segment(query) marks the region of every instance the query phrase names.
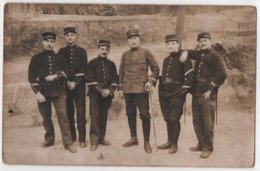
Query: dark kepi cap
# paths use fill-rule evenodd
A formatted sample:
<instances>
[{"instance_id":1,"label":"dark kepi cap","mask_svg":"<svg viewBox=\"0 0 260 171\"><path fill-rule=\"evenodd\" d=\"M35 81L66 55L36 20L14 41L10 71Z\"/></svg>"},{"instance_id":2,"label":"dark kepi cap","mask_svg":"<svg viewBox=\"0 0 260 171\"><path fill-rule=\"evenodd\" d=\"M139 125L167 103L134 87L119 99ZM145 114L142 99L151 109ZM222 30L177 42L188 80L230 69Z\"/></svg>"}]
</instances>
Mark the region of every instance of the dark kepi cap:
<instances>
[{"instance_id":1,"label":"dark kepi cap","mask_svg":"<svg viewBox=\"0 0 260 171\"><path fill-rule=\"evenodd\" d=\"M179 42L179 41L176 35L172 34L167 35L165 37L165 41L166 43L171 41L175 41Z\"/></svg>"},{"instance_id":2,"label":"dark kepi cap","mask_svg":"<svg viewBox=\"0 0 260 171\"><path fill-rule=\"evenodd\" d=\"M111 47L110 46L110 41L106 40L99 40L98 45L98 47L103 46Z\"/></svg>"},{"instance_id":3,"label":"dark kepi cap","mask_svg":"<svg viewBox=\"0 0 260 171\"><path fill-rule=\"evenodd\" d=\"M54 39L55 41L56 37L56 33L50 32L46 32L42 33L42 36L43 40L50 39Z\"/></svg>"},{"instance_id":4,"label":"dark kepi cap","mask_svg":"<svg viewBox=\"0 0 260 171\"><path fill-rule=\"evenodd\" d=\"M202 32L198 34L198 36L197 41L198 41L202 38L206 38L211 39L211 36L209 32Z\"/></svg>"},{"instance_id":5,"label":"dark kepi cap","mask_svg":"<svg viewBox=\"0 0 260 171\"><path fill-rule=\"evenodd\" d=\"M75 27L65 27L64 30L64 35L65 35L70 32L75 33L76 33L76 31Z\"/></svg>"},{"instance_id":6,"label":"dark kepi cap","mask_svg":"<svg viewBox=\"0 0 260 171\"><path fill-rule=\"evenodd\" d=\"M131 29L127 31L126 34L127 38L134 37L132 36L136 36L140 37L139 30L135 29Z\"/></svg>"}]
</instances>

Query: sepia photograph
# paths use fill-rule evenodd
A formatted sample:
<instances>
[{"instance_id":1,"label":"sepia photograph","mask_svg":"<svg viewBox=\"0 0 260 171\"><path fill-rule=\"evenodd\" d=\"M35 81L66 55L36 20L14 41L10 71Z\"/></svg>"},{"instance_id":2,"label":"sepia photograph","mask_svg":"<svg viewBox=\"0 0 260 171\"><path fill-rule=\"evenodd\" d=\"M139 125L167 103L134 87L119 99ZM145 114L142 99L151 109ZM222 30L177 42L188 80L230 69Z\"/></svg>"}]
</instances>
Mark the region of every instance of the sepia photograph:
<instances>
[{"instance_id":1,"label":"sepia photograph","mask_svg":"<svg viewBox=\"0 0 260 171\"><path fill-rule=\"evenodd\" d=\"M256 92L256 48L257 8L253 6L239 5L196 5L154 4L129 4L45 3L6 3L4 7L3 36L2 159L5 165L38 165L95 166L193 167L234 168L253 168L255 164Z\"/></svg>"}]
</instances>

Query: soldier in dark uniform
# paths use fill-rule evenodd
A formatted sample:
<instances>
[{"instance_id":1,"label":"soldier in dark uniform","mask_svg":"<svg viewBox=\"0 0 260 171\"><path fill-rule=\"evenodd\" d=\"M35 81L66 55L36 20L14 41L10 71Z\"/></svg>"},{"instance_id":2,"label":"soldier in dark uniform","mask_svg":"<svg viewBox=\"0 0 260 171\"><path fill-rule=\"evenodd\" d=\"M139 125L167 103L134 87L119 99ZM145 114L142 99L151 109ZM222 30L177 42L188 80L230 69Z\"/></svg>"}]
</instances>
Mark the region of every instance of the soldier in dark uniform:
<instances>
[{"instance_id":1,"label":"soldier in dark uniform","mask_svg":"<svg viewBox=\"0 0 260 171\"><path fill-rule=\"evenodd\" d=\"M179 50L180 45L178 39L175 35L171 34L172 35L166 35L165 40L167 48L169 52L169 56L164 59L163 63L162 76L158 79L160 80L159 89L159 100L162 112L165 120L167 124L167 129L168 141L164 144L157 147L160 149L165 149L170 148L169 151L170 154L173 154L177 152L178 148L177 144L180 132L180 119L183 112L183 107L185 100L186 94L192 86L194 82L194 75L190 59L186 59L185 61L180 61L181 52Z\"/></svg>"},{"instance_id":2,"label":"soldier in dark uniform","mask_svg":"<svg viewBox=\"0 0 260 171\"><path fill-rule=\"evenodd\" d=\"M67 107L68 115L71 131L72 139L74 143L77 139L76 128L75 129L74 107L74 103L77 113L76 117L78 134L79 138L78 137L79 144L81 148L86 148L85 136L86 138L86 118L85 113L86 109L85 90L85 76L87 61L87 55L86 50L77 45L75 41L76 39L76 31L74 27L64 27L64 34L67 41L67 46L59 50L59 55L63 57L66 61L70 68L70 70L73 74L72 79L68 80L66 84L67 86Z\"/></svg>"},{"instance_id":3,"label":"soldier in dark uniform","mask_svg":"<svg viewBox=\"0 0 260 171\"><path fill-rule=\"evenodd\" d=\"M133 145L138 145L138 142L136 128L136 124L137 108L138 108L142 122L144 139L144 146L145 152L149 153L153 152L149 143L150 131L150 119L151 117L149 111L149 96L148 92L155 86L158 78L159 72L159 68L154 56L150 50L140 47L140 38L139 31L135 29L130 29L126 34L128 39L128 43L131 48L122 55L120 67L119 72L119 94L121 98L125 97L126 107L126 113L128 117L128 123L130 130L131 136L130 140L123 144L123 147L129 147ZM148 79L148 66L151 70L152 74Z\"/></svg>"},{"instance_id":4,"label":"soldier in dark uniform","mask_svg":"<svg viewBox=\"0 0 260 171\"><path fill-rule=\"evenodd\" d=\"M214 124L216 107L216 104L218 89L224 82L227 76L226 70L221 56L212 48L211 37L210 33L206 32L201 32L198 36L197 40L199 43L201 50L197 51L192 50L188 50L188 57L192 59L196 60L195 67L195 79L196 79L192 94L193 94L192 104L193 118L193 123L198 142L197 146L189 148L192 151L202 151L200 158L208 158L213 151Z\"/></svg>"},{"instance_id":5,"label":"soldier in dark uniform","mask_svg":"<svg viewBox=\"0 0 260 171\"><path fill-rule=\"evenodd\" d=\"M63 144L67 150L73 153L77 151L75 147L73 147L71 135L70 131L70 127L67 115L66 104L65 79L70 79L71 75L69 69L69 68L64 59L53 51L54 43L55 45L56 34L51 32L46 32L42 34L43 40L42 42L44 50L40 53L32 57L29 65L28 76L29 81L32 88L36 95L38 103L38 107L41 114L43 118L43 125L46 131L45 136L45 142L40 145L43 147L48 147L54 145L55 136L53 124L51 117L52 117L51 104L53 104L56 111L57 117L61 132Z\"/></svg>"},{"instance_id":6,"label":"soldier in dark uniform","mask_svg":"<svg viewBox=\"0 0 260 171\"><path fill-rule=\"evenodd\" d=\"M87 84L89 87L88 95L90 99L90 115L91 119L90 132L90 137L91 145L90 150L95 151L99 144L110 146L110 142L105 140L105 137L107 121L108 111L111 105L112 100L114 92L118 85L118 77L117 70L115 64L110 60L106 58L109 53L110 49L110 42L107 40L99 40L98 46L99 52L98 57L97 57L90 61L88 66L87 73Z\"/></svg>"}]
</instances>

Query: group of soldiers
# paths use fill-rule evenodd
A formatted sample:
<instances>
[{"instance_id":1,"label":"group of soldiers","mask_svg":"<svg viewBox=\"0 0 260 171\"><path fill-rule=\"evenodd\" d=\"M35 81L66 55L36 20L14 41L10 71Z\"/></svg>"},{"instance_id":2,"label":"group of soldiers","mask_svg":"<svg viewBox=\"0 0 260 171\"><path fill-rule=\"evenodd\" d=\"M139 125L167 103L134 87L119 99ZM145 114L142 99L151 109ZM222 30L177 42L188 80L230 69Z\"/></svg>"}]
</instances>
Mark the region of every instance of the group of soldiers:
<instances>
[{"instance_id":1,"label":"group of soldiers","mask_svg":"<svg viewBox=\"0 0 260 171\"><path fill-rule=\"evenodd\" d=\"M99 40L97 45L98 49L98 56L88 63L87 51L76 44L77 33L75 27L64 27L64 35L67 42L67 46L60 49L56 54L53 49L55 44L56 34L52 32L48 32L42 33L42 39L43 51L32 57L29 67L28 76L30 84L37 98L39 111L43 119L43 125L45 129L45 141L40 146L47 147L54 145L55 135L52 117L51 104L55 108L58 122L62 137L63 144L66 149L73 153L77 152L74 142L79 141L79 147L84 148L87 146L86 141L86 107L85 92L86 84L89 88L87 95L89 96L89 112L91 121L90 128L90 150L95 151L99 144L108 146L111 145L109 141L105 140L108 110L110 108L114 93L117 89L120 98L125 100L128 123L131 138L123 144L123 147L130 147L139 144L136 127L137 108L142 122L144 142L144 149L146 153L151 153L152 149L149 142L150 136L150 123L151 115L149 112L149 97L151 92L156 85L159 78L159 100L162 113L166 123L168 139L164 144L158 146L159 149L169 149L170 154L176 153L178 149L178 140L180 132L180 121L183 111L183 107L187 93L191 93L193 97L192 100L193 123L198 142L197 146L189 148L192 151L201 151L200 158L206 158L210 156L213 150L214 125L217 95L219 86L225 81L227 75L222 58L212 47L211 36L209 32L203 32L199 34L197 40L200 46L200 50L180 50L180 41L175 34L165 35L165 43L169 54L164 60L161 74L155 55L151 51L140 46L140 32L136 29L131 29L125 33L130 49L123 53L118 74L115 63L107 58L110 51L110 40ZM192 66L191 60L195 60L195 67ZM148 76L149 67L152 74ZM75 121L75 114L76 112L76 124Z\"/></svg>"}]
</instances>

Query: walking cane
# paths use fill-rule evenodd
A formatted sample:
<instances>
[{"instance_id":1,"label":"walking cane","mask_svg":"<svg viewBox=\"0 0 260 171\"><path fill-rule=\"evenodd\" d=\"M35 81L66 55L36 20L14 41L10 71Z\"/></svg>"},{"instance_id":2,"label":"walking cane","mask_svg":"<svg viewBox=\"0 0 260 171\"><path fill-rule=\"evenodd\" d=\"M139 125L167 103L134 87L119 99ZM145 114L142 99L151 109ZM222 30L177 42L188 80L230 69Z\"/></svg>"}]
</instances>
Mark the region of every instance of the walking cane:
<instances>
[{"instance_id":1,"label":"walking cane","mask_svg":"<svg viewBox=\"0 0 260 171\"><path fill-rule=\"evenodd\" d=\"M217 126L218 113L218 109L217 111L218 107L218 97L216 93L216 113L215 114L216 124Z\"/></svg>"},{"instance_id":2,"label":"walking cane","mask_svg":"<svg viewBox=\"0 0 260 171\"><path fill-rule=\"evenodd\" d=\"M186 96L185 96L184 109L184 126L186 123Z\"/></svg>"},{"instance_id":3,"label":"walking cane","mask_svg":"<svg viewBox=\"0 0 260 171\"><path fill-rule=\"evenodd\" d=\"M153 128L154 135L156 148L156 152L158 152L157 141L156 135L155 124L154 118L155 118L153 110L153 105L152 96L152 92L151 91L147 92L149 93L149 98L150 98L149 102L150 100L151 112L152 116Z\"/></svg>"}]
</instances>

